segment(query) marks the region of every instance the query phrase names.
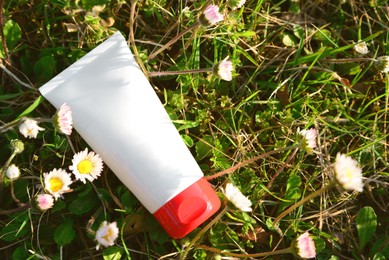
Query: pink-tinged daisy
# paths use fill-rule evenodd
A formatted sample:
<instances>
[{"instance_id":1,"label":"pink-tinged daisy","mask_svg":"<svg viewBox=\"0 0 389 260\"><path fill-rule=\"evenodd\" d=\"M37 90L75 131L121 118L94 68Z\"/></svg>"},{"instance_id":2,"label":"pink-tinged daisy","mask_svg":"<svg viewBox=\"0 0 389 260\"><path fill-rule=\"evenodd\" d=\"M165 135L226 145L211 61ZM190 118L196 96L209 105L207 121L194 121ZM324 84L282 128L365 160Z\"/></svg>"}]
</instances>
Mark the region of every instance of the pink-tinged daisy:
<instances>
[{"instance_id":1,"label":"pink-tinged daisy","mask_svg":"<svg viewBox=\"0 0 389 260\"><path fill-rule=\"evenodd\" d=\"M54 200L52 195L48 194L39 194L38 196L37 194L36 201L37 206L40 210L44 211L53 207L54 203Z\"/></svg>"},{"instance_id":2,"label":"pink-tinged daisy","mask_svg":"<svg viewBox=\"0 0 389 260\"><path fill-rule=\"evenodd\" d=\"M45 129L43 128L38 126L38 122L35 120L28 118L27 118L23 120L24 121L20 124L19 129L20 133L26 138L36 138L39 131L41 131Z\"/></svg>"},{"instance_id":3,"label":"pink-tinged daisy","mask_svg":"<svg viewBox=\"0 0 389 260\"><path fill-rule=\"evenodd\" d=\"M214 66L213 71L214 75L218 76L221 79L227 81L231 81L232 79L232 73L233 69L234 69L231 61L230 61L227 56L227 58L226 58Z\"/></svg>"},{"instance_id":4,"label":"pink-tinged daisy","mask_svg":"<svg viewBox=\"0 0 389 260\"><path fill-rule=\"evenodd\" d=\"M343 189L348 190L354 190L362 193L364 184L362 178L362 169L358 166L358 162L350 157L343 154L338 153L336 157L334 168L335 172L335 177L338 183Z\"/></svg>"},{"instance_id":5,"label":"pink-tinged daisy","mask_svg":"<svg viewBox=\"0 0 389 260\"><path fill-rule=\"evenodd\" d=\"M74 155L72 160L72 164L69 168L75 176L75 178L86 184L86 179L91 182L99 177L103 169L103 162L100 156L92 151L88 153L88 147L84 150Z\"/></svg>"},{"instance_id":6,"label":"pink-tinged daisy","mask_svg":"<svg viewBox=\"0 0 389 260\"><path fill-rule=\"evenodd\" d=\"M200 23L205 27L210 26L212 26L219 22L224 20L224 16L219 12L219 7L215 5L212 4L208 6L200 16L199 19Z\"/></svg>"},{"instance_id":7,"label":"pink-tinged daisy","mask_svg":"<svg viewBox=\"0 0 389 260\"><path fill-rule=\"evenodd\" d=\"M54 169L48 173L43 173L45 190L51 194L57 200L63 193L68 192L71 190L69 186L72 184L71 175L64 170L62 169Z\"/></svg>"},{"instance_id":8,"label":"pink-tinged daisy","mask_svg":"<svg viewBox=\"0 0 389 260\"><path fill-rule=\"evenodd\" d=\"M70 135L72 131L73 127L72 111L70 107L65 103L59 108L59 109L55 115L54 118L54 124L57 129L62 133L66 135Z\"/></svg>"},{"instance_id":9,"label":"pink-tinged daisy","mask_svg":"<svg viewBox=\"0 0 389 260\"><path fill-rule=\"evenodd\" d=\"M118 236L119 232L116 222L109 223L109 225L107 221L104 221L100 226L96 232L95 237L95 239L98 243L96 247L97 251L101 246L108 247L114 245L114 243Z\"/></svg>"},{"instance_id":10,"label":"pink-tinged daisy","mask_svg":"<svg viewBox=\"0 0 389 260\"><path fill-rule=\"evenodd\" d=\"M313 128L308 129L310 130L305 130L305 129L300 131L300 129L297 130L299 134L303 137L302 144L301 144L303 149L307 150L308 152L312 152L312 150L316 148L316 142L317 134L317 130Z\"/></svg>"},{"instance_id":11,"label":"pink-tinged daisy","mask_svg":"<svg viewBox=\"0 0 389 260\"><path fill-rule=\"evenodd\" d=\"M229 201L236 207L242 211L247 212L251 212L252 210L251 206L252 204L250 200L242 194L240 190L232 184L228 183L225 190L223 190L223 192Z\"/></svg>"},{"instance_id":12,"label":"pink-tinged daisy","mask_svg":"<svg viewBox=\"0 0 389 260\"><path fill-rule=\"evenodd\" d=\"M314 242L312 238L309 234L308 232L305 232L296 239L295 246L298 256L304 259L316 258L316 248Z\"/></svg>"}]
</instances>

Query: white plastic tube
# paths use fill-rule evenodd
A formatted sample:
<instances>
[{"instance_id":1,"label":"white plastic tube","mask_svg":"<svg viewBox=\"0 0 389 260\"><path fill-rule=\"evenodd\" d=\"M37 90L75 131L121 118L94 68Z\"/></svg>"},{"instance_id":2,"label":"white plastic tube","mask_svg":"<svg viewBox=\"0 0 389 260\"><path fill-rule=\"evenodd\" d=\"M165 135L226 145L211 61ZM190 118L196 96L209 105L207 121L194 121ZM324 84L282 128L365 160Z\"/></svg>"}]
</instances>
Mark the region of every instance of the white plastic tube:
<instances>
[{"instance_id":1,"label":"white plastic tube","mask_svg":"<svg viewBox=\"0 0 389 260\"><path fill-rule=\"evenodd\" d=\"M106 164L140 201L158 220L172 237L179 238L184 236L203 222L218 210L220 202L216 194L205 179L197 163L184 143L149 82L139 68L121 33L117 32L82 58L40 88L40 93L58 109L65 101L72 109L74 127L95 152L99 153Z\"/></svg>"}]
</instances>

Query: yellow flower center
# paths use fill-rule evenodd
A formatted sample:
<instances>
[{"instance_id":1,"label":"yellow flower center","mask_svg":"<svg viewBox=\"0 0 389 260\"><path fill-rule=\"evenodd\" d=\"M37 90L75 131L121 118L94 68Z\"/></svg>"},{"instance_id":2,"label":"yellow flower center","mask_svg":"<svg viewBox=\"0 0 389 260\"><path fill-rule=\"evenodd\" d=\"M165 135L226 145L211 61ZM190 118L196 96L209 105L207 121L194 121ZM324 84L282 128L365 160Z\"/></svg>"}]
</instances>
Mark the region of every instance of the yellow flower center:
<instances>
[{"instance_id":1,"label":"yellow flower center","mask_svg":"<svg viewBox=\"0 0 389 260\"><path fill-rule=\"evenodd\" d=\"M78 165L77 164L77 168L79 172L79 173L84 174L88 174L92 171L93 167L93 165L91 161L87 159L83 159L85 160L80 161Z\"/></svg>"},{"instance_id":2,"label":"yellow flower center","mask_svg":"<svg viewBox=\"0 0 389 260\"><path fill-rule=\"evenodd\" d=\"M351 179L349 180L353 179L353 173L349 168L347 169L346 170L346 176L349 178L347 179Z\"/></svg>"},{"instance_id":3,"label":"yellow flower center","mask_svg":"<svg viewBox=\"0 0 389 260\"><path fill-rule=\"evenodd\" d=\"M103 238L108 242L111 240L108 238L112 237L113 233L111 229L110 228L107 230L107 234L101 237Z\"/></svg>"},{"instance_id":4,"label":"yellow flower center","mask_svg":"<svg viewBox=\"0 0 389 260\"><path fill-rule=\"evenodd\" d=\"M63 185L63 183L61 179L57 178L52 178L49 180L50 186L50 190L53 192L57 192L62 189Z\"/></svg>"}]
</instances>

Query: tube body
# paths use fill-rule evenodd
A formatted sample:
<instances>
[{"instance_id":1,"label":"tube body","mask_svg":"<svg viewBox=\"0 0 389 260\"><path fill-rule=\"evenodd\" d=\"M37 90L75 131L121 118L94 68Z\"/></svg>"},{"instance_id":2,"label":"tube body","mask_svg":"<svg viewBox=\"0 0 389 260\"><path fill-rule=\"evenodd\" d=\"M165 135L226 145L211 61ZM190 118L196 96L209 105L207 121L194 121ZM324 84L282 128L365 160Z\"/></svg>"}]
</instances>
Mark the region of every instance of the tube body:
<instances>
[{"instance_id":1,"label":"tube body","mask_svg":"<svg viewBox=\"0 0 389 260\"><path fill-rule=\"evenodd\" d=\"M178 194L202 178L203 174L190 152L184 143L152 87L138 66L122 35L118 32L40 88L42 95L58 108L65 102L72 108L74 127L95 152L99 153L106 164L133 193L148 210L153 213Z\"/></svg>"}]
</instances>

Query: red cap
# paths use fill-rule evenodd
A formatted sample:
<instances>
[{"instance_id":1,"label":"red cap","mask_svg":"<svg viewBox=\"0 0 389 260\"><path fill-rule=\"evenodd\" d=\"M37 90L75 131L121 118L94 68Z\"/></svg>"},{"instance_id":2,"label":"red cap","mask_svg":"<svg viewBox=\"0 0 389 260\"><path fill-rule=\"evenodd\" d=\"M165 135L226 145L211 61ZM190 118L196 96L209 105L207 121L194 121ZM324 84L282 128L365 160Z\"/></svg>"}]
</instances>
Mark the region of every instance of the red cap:
<instances>
[{"instance_id":1,"label":"red cap","mask_svg":"<svg viewBox=\"0 0 389 260\"><path fill-rule=\"evenodd\" d=\"M206 179L203 177L170 200L166 203L153 214L154 216L169 235L173 238L178 239L183 237L200 225L215 213L217 212L220 207L220 199Z\"/></svg>"}]
</instances>

